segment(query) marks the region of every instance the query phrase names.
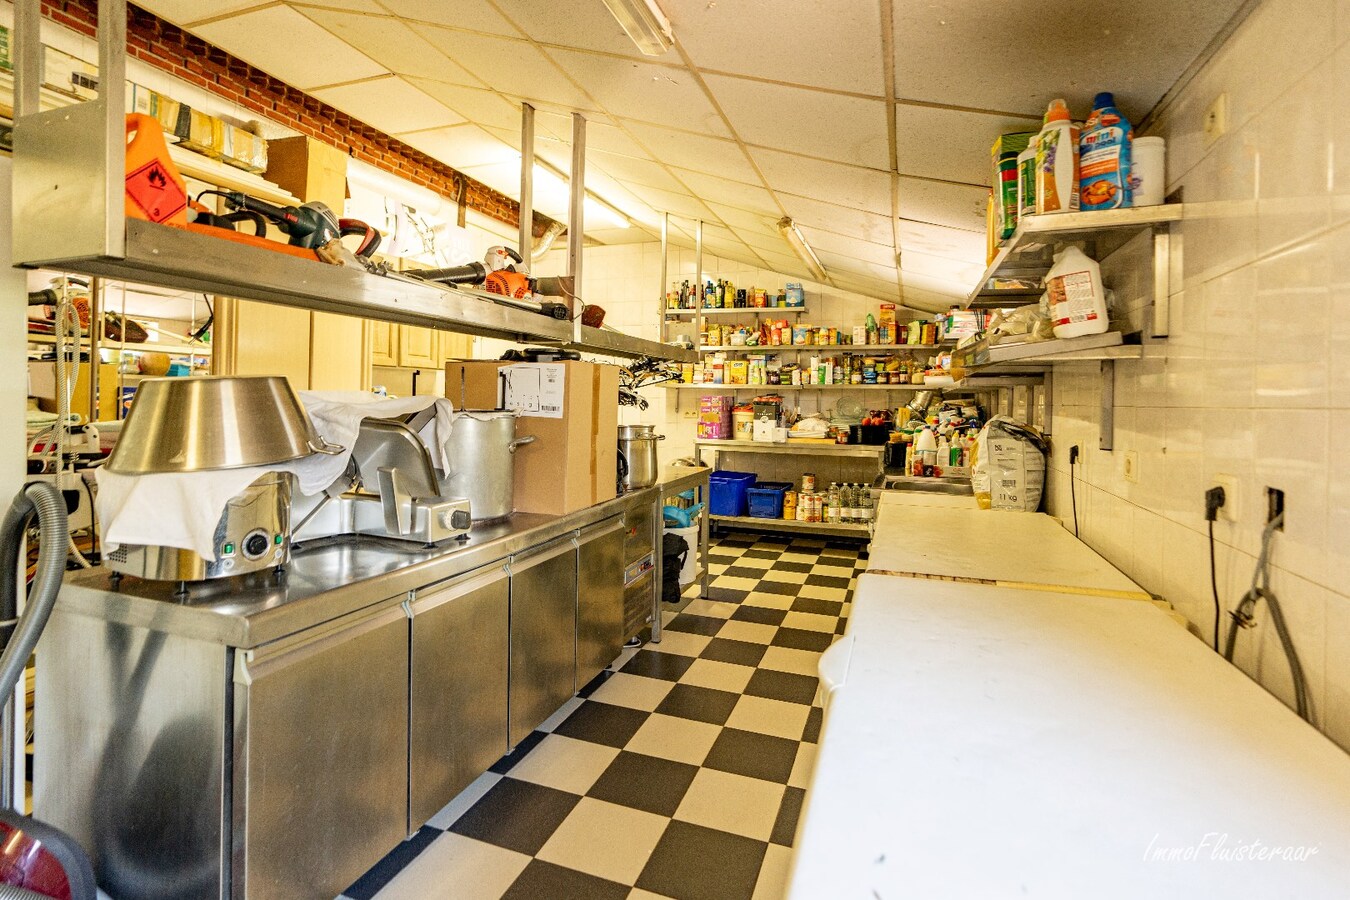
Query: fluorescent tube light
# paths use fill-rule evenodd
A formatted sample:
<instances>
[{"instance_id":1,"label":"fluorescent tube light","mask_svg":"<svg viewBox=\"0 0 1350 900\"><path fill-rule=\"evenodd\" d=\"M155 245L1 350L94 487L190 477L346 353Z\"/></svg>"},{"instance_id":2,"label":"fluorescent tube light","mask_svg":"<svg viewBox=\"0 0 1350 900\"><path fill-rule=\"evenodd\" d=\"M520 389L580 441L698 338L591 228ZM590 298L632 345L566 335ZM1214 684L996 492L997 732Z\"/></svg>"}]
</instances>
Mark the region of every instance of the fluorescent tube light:
<instances>
[{"instance_id":1,"label":"fluorescent tube light","mask_svg":"<svg viewBox=\"0 0 1350 900\"><path fill-rule=\"evenodd\" d=\"M785 216L776 224L780 233L791 247L796 255L803 261L814 278L818 281L826 281L826 274L821 263L791 218Z\"/></svg>"},{"instance_id":2,"label":"fluorescent tube light","mask_svg":"<svg viewBox=\"0 0 1350 900\"><path fill-rule=\"evenodd\" d=\"M661 56L673 45L673 35L669 20L654 0L603 0L605 5L643 55Z\"/></svg>"}]
</instances>

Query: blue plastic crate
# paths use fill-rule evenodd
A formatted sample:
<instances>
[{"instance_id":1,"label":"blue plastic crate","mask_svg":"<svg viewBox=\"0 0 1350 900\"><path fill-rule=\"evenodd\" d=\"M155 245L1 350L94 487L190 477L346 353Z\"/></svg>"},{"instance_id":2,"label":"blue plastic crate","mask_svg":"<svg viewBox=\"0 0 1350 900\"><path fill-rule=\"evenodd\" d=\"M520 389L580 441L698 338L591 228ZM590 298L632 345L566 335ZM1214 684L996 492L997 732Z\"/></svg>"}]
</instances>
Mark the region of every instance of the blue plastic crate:
<instances>
[{"instance_id":1,"label":"blue plastic crate","mask_svg":"<svg viewBox=\"0 0 1350 900\"><path fill-rule=\"evenodd\" d=\"M768 487L758 485L747 490L748 515L755 518L778 519L782 517L785 489L776 485Z\"/></svg>"},{"instance_id":2,"label":"blue plastic crate","mask_svg":"<svg viewBox=\"0 0 1350 900\"><path fill-rule=\"evenodd\" d=\"M748 489L756 482L757 474L729 471L718 471L710 474L709 507L712 515L721 516L746 516L748 508Z\"/></svg>"}]
</instances>

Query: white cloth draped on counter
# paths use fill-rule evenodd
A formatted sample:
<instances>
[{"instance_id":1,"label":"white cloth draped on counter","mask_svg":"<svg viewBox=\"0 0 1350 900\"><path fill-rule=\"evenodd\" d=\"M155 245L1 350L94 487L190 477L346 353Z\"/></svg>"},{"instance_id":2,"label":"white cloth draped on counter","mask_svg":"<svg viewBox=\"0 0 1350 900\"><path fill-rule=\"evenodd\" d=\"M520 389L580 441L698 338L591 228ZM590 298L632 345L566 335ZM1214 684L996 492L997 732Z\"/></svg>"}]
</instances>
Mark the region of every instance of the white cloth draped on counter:
<instances>
[{"instance_id":1,"label":"white cloth draped on counter","mask_svg":"<svg viewBox=\"0 0 1350 900\"><path fill-rule=\"evenodd\" d=\"M196 472L123 475L101 467L95 470L98 487L96 503L102 542L109 550L125 544L165 546L189 550L210 561L215 561L215 530L228 502L256 479L269 472L288 472L295 476L297 491L309 496L327 489L345 473L363 418L391 418L419 412L435 404L437 414L419 433L431 450L433 462L443 471L446 467L445 449L454 415L450 402L430 395L388 400L362 392L324 392L302 391L297 393L318 434L327 442L344 448L335 455L315 454L299 459L260 467Z\"/></svg>"}]
</instances>

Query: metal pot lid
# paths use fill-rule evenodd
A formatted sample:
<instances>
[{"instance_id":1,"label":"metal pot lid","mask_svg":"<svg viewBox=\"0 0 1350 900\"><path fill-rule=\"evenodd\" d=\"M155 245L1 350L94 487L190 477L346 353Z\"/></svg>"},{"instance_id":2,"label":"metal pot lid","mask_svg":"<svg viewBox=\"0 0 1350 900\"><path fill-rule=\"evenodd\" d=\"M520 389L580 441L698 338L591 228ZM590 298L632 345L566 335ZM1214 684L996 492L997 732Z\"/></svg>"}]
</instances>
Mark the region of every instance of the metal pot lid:
<instances>
[{"instance_id":1,"label":"metal pot lid","mask_svg":"<svg viewBox=\"0 0 1350 900\"><path fill-rule=\"evenodd\" d=\"M488 421L506 418L514 419L519 417L518 411L512 410L473 410L461 409L454 412L454 418L466 417L478 420Z\"/></svg>"},{"instance_id":2,"label":"metal pot lid","mask_svg":"<svg viewBox=\"0 0 1350 900\"><path fill-rule=\"evenodd\" d=\"M618 427L618 435L620 440L630 440L648 438L654 438L654 425L622 425Z\"/></svg>"}]
</instances>

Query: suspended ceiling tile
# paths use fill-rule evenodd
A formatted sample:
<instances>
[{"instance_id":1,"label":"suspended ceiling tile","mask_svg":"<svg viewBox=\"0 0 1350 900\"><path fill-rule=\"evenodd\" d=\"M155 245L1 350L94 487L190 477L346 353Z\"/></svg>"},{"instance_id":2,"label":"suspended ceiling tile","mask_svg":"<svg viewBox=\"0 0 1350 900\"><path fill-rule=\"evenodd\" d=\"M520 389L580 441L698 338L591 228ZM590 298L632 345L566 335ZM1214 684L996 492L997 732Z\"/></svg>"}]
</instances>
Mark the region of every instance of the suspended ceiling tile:
<instances>
[{"instance_id":1,"label":"suspended ceiling tile","mask_svg":"<svg viewBox=\"0 0 1350 900\"><path fill-rule=\"evenodd\" d=\"M673 130L639 121L624 120L622 124L650 153L653 158L672 166L704 172L717 172L720 176L747 183L758 181L756 174L739 145L734 142L700 134ZM659 115L660 110L651 110L651 116Z\"/></svg>"},{"instance_id":2,"label":"suspended ceiling tile","mask_svg":"<svg viewBox=\"0 0 1350 900\"><path fill-rule=\"evenodd\" d=\"M817 250L817 255L824 267L834 276L845 274L856 277L862 278L870 275L870 270L866 263L852 256Z\"/></svg>"},{"instance_id":3,"label":"suspended ceiling tile","mask_svg":"<svg viewBox=\"0 0 1350 900\"><path fill-rule=\"evenodd\" d=\"M409 77L408 81L419 89L431 96L469 121L481 126L513 130L519 135L521 114L519 107L498 94L488 90L449 84L430 78Z\"/></svg>"},{"instance_id":4,"label":"suspended ceiling tile","mask_svg":"<svg viewBox=\"0 0 1350 900\"><path fill-rule=\"evenodd\" d=\"M760 212L744 210L705 200L708 207L719 220L735 229L761 231L772 234L781 246L782 240L775 227L782 214L776 212Z\"/></svg>"},{"instance_id":5,"label":"suspended ceiling tile","mask_svg":"<svg viewBox=\"0 0 1350 900\"><path fill-rule=\"evenodd\" d=\"M432 23L485 33L519 36L516 28L508 21L486 0L411 0L380 0L380 4L396 15L421 22Z\"/></svg>"},{"instance_id":6,"label":"suspended ceiling tile","mask_svg":"<svg viewBox=\"0 0 1350 900\"><path fill-rule=\"evenodd\" d=\"M386 68L289 7L276 6L232 17L194 28L193 33L294 87L304 90L341 81L353 81L387 73Z\"/></svg>"},{"instance_id":7,"label":"suspended ceiling tile","mask_svg":"<svg viewBox=\"0 0 1350 900\"><path fill-rule=\"evenodd\" d=\"M734 226L733 230L739 238L754 250L778 253L782 253L787 249L787 245L780 234L769 223L763 227L749 228Z\"/></svg>"},{"instance_id":8,"label":"suspended ceiling tile","mask_svg":"<svg viewBox=\"0 0 1350 900\"><path fill-rule=\"evenodd\" d=\"M586 146L588 151L592 149L634 157L647 158L647 153L626 133L606 117L590 114L586 115ZM536 110L536 136L549 135L570 145L572 132L572 116L544 110Z\"/></svg>"},{"instance_id":9,"label":"suspended ceiling tile","mask_svg":"<svg viewBox=\"0 0 1350 900\"><path fill-rule=\"evenodd\" d=\"M707 84L740 137L748 144L794 151L804 154L885 170L889 170L889 158L885 102L723 76L705 75Z\"/></svg>"},{"instance_id":10,"label":"suspended ceiling tile","mask_svg":"<svg viewBox=\"0 0 1350 900\"><path fill-rule=\"evenodd\" d=\"M518 161L502 162L469 166L455 166L466 175L493 189L514 199L518 199L520 182L520 165ZM536 197L535 209L550 215L555 215L555 212L544 211ZM565 214L565 207L561 212Z\"/></svg>"},{"instance_id":11,"label":"suspended ceiling tile","mask_svg":"<svg viewBox=\"0 0 1350 900\"><path fill-rule=\"evenodd\" d=\"M662 124L722 137L730 136L721 118L692 74L686 70L628 59L551 48L546 52L585 89L605 111L614 116L641 119L658 110Z\"/></svg>"},{"instance_id":12,"label":"suspended ceiling tile","mask_svg":"<svg viewBox=\"0 0 1350 900\"><path fill-rule=\"evenodd\" d=\"M899 213L902 218L976 231L983 233L985 226L985 205L989 193L988 188L939 182L901 176L899 188Z\"/></svg>"},{"instance_id":13,"label":"suspended ceiling tile","mask_svg":"<svg viewBox=\"0 0 1350 900\"><path fill-rule=\"evenodd\" d=\"M816 0L759 0L717 3L706 0L662 0L677 39L699 68L826 88L885 96L879 6L876 0L833 0L825 5Z\"/></svg>"},{"instance_id":14,"label":"suspended ceiling tile","mask_svg":"<svg viewBox=\"0 0 1350 900\"><path fill-rule=\"evenodd\" d=\"M399 139L456 169L497 164L505 164L514 168L515 180L511 195L518 196L520 163L517 151L472 123L399 135ZM498 190L504 190L494 185L489 185Z\"/></svg>"},{"instance_id":15,"label":"suspended ceiling tile","mask_svg":"<svg viewBox=\"0 0 1350 900\"><path fill-rule=\"evenodd\" d=\"M586 110L595 107L541 51L524 41L428 26L420 29L420 33L440 50L495 90L534 101L550 103L568 109Z\"/></svg>"},{"instance_id":16,"label":"suspended ceiling tile","mask_svg":"<svg viewBox=\"0 0 1350 900\"><path fill-rule=\"evenodd\" d=\"M181 26L185 26L205 19L229 15L264 5L263 0L145 0L137 5L162 18Z\"/></svg>"},{"instance_id":17,"label":"suspended ceiling tile","mask_svg":"<svg viewBox=\"0 0 1350 900\"><path fill-rule=\"evenodd\" d=\"M812 249L818 252L828 252L836 255L851 257L862 261L894 266L895 252L893 245L875 243L808 227L800 227L801 232Z\"/></svg>"},{"instance_id":18,"label":"suspended ceiling tile","mask_svg":"<svg viewBox=\"0 0 1350 900\"><path fill-rule=\"evenodd\" d=\"M312 91L313 96L388 134L395 134L463 123L465 119L442 105L437 101L396 76L388 76L371 80Z\"/></svg>"},{"instance_id":19,"label":"suspended ceiling tile","mask_svg":"<svg viewBox=\"0 0 1350 900\"><path fill-rule=\"evenodd\" d=\"M666 169L653 161L592 150L588 146L587 159L588 179L592 166L597 168L618 180L675 192L684 192L684 188Z\"/></svg>"},{"instance_id":20,"label":"suspended ceiling tile","mask_svg":"<svg viewBox=\"0 0 1350 900\"><path fill-rule=\"evenodd\" d=\"M1012 9L997 0L929 0L922 4L897 4L894 18L896 94L899 98L1040 115L1051 98L1070 99L1075 116L1085 117L1094 91L1114 90L1127 116L1144 114L1158 101L1242 4L1242 0L1201 0L1179 4L1171 0L1134 0L1124 15L1119 5L1068 0L1026 0Z\"/></svg>"},{"instance_id":21,"label":"suspended ceiling tile","mask_svg":"<svg viewBox=\"0 0 1350 900\"><path fill-rule=\"evenodd\" d=\"M902 302L905 306L923 313L942 313L959 304L964 299L965 293L954 294L927 290L913 285L905 284L902 279L902 284L900 290Z\"/></svg>"},{"instance_id":22,"label":"suspended ceiling tile","mask_svg":"<svg viewBox=\"0 0 1350 900\"><path fill-rule=\"evenodd\" d=\"M759 254L771 271L783 274L788 274L802 278L812 278L811 273L802 260L793 253L775 253L771 251L760 251Z\"/></svg>"},{"instance_id":23,"label":"suspended ceiling tile","mask_svg":"<svg viewBox=\"0 0 1350 900\"><path fill-rule=\"evenodd\" d=\"M983 269L986 252L986 238L984 234L961 229L901 220L899 224L899 239L902 252L914 251L979 263Z\"/></svg>"},{"instance_id":24,"label":"suspended ceiling tile","mask_svg":"<svg viewBox=\"0 0 1350 900\"><path fill-rule=\"evenodd\" d=\"M658 212L669 212L673 215L679 215L694 218L707 218L710 212L698 199L682 192L666 191L656 188L624 182L625 187Z\"/></svg>"},{"instance_id":25,"label":"suspended ceiling tile","mask_svg":"<svg viewBox=\"0 0 1350 900\"><path fill-rule=\"evenodd\" d=\"M401 75L434 78L440 81L466 85L481 86L480 82L421 37L407 24L391 17L356 14L304 6L303 14L391 71ZM332 82L346 81L346 77L333 77Z\"/></svg>"},{"instance_id":26,"label":"suspended ceiling tile","mask_svg":"<svg viewBox=\"0 0 1350 900\"><path fill-rule=\"evenodd\" d=\"M770 191L760 186L740 183L716 176L684 169L675 169L674 174L706 201L715 199L733 207L769 215L778 208Z\"/></svg>"},{"instance_id":27,"label":"suspended ceiling tile","mask_svg":"<svg viewBox=\"0 0 1350 900\"><path fill-rule=\"evenodd\" d=\"M541 43L622 55L643 59L653 59L643 56L602 2L573 3L560 3L555 0L496 0L496 5L526 33L535 40ZM659 58L679 63L678 55L669 51Z\"/></svg>"},{"instance_id":28,"label":"suspended ceiling tile","mask_svg":"<svg viewBox=\"0 0 1350 900\"><path fill-rule=\"evenodd\" d=\"M884 215L891 215L890 172L823 161L755 146L750 152L773 189Z\"/></svg>"},{"instance_id":29,"label":"suspended ceiling tile","mask_svg":"<svg viewBox=\"0 0 1350 900\"><path fill-rule=\"evenodd\" d=\"M888 243L894 239L891 217L829 204L814 199L779 193L779 198L797 225L818 228L876 243Z\"/></svg>"},{"instance_id":30,"label":"suspended ceiling tile","mask_svg":"<svg viewBox=\"0 0 1350 900\"><path fill-rule=\"evenodd\" d=\"M926 292L930 295L936 295L950 299L964 299L974 284L954 281L950 279L925 275L905 269L902 263L901 274L901 283L907 292L912 289Z\"/></svg>"},{"instance_id":31,"label":"suspended ceiling tile","mask_svg":"<svg viewBox=\"0 0 1350 900\"><path fill-rule=\"evenodd\" d=\"M593 230L588 228L586 232L587 239L593 239L602 244L622 244L643 243L651 241L653 238L650 232L638 227L631 227L626 229L614 228L597 229Z\"/></svg>"},{"instance_id":32,"label":"suspended ceiling tile","mask_svg":"<svg viewBox=\"0 0 1350 900\"><path fill-rule=\"evenodd\" d=\"M990 151L995 138L1004 133L1034 131L1038 129L1038 122L1019 118L897 104L896 130L898 171L902 174L984 186L990 185L992 167Z\"/></svg>"},{"instance_id":33,"label":"suspended ceiling tile","mask_svg":"<svg viewBox=\"0 0 1350 900\"><path fill-rule=\"evenodd\" d=\"M900 267L904 274L936 279L964 287L977 283L985 267L975 263L963 262L945 257L928 255L920 252L908 251L902 254Z\"/></svg>"}]
</instances>

